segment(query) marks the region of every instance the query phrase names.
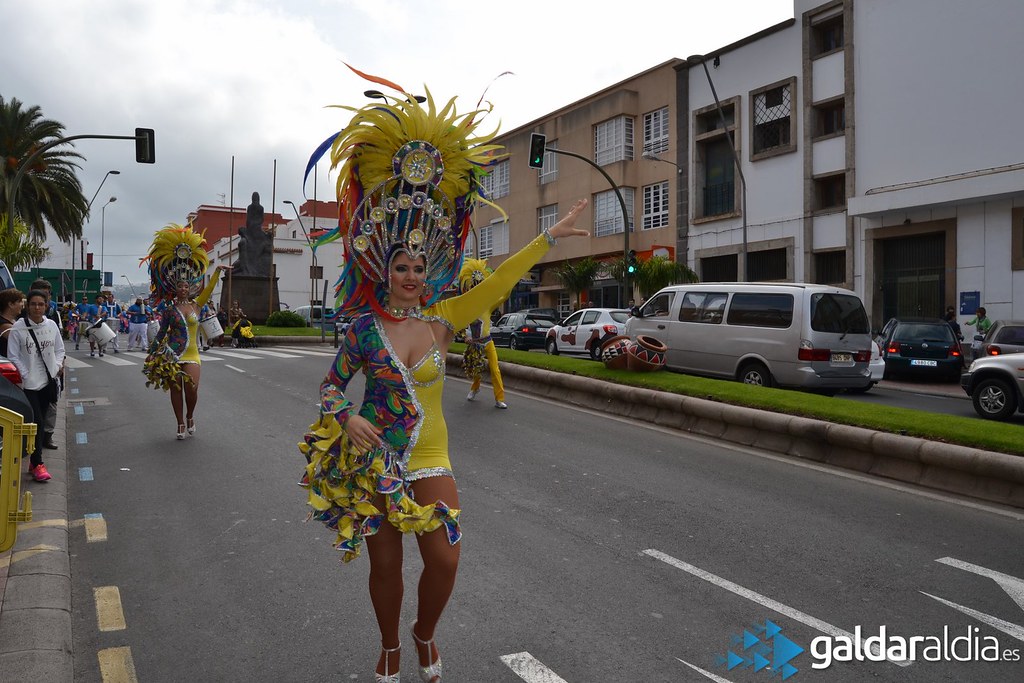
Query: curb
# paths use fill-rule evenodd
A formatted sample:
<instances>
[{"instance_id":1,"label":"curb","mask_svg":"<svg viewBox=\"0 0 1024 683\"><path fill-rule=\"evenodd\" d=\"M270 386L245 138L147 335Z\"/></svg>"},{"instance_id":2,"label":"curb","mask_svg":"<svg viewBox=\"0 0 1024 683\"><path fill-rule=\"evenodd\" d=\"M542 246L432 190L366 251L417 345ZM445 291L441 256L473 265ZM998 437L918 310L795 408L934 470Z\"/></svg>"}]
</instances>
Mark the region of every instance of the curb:
<instances>
[{"instance_id":1,"label":"curb","mask_svg":"<svg viewBox=\"0 0 1024 683\"><path fill-rule=\"evenodd\" d=\"M507 363L499 364L506 387L603 412L666 427L929 488L1024 509L1024 457L867 429L721 403L711 400L661 392ZM462 355L448 354L449 373L461 376Z\"/></svg>"},{"instance_id":2,"label":"curb","mask_svg":"<svg viewBox=\"0 0 1024 683\"><path fill-rule=\"evenodd\" d=\"M61 683L73 681L72 606L69 550L68 489L69 469L67 459L67 394L59 399L54 437L62 448L44 451L45 462L54 479L42 485L24 481L33 493L33 522L20 524L14 548L0 557L8 560L6 585L0 584L0 676L3 681L50 681Z\"/></svg>"}]
</instances>

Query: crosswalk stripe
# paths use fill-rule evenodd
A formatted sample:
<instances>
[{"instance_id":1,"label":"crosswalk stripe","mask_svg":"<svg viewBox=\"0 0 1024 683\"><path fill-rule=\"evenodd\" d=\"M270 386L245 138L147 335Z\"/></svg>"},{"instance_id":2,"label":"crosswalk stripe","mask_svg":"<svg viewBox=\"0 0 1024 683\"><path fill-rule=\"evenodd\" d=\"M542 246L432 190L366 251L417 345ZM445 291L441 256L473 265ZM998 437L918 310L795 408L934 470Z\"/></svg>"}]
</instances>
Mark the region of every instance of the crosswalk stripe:
<instances>
[{"instance_id":1,"label":"crosswalk stripe","mask_svg":"<svg viewBox=\"0 0 1024 683\"><path fill-rule=\"evenodd\" d=\"M65 356L65 366L70 369L87 368L92 367L90 364L71 356Z\"/></svg>"},{"instance_id":2,"label":"crosswalk stripe","mask_svg":"<svg viewBox=\"0 0 1024 683\"><path fill-rule=\"evenodd\" d=\"M219 349L215 351L211 349L208 353L237 359L260 359L263 357L241 353L234 351L224 351Z\"/></svg>"},{"instance_id":3,"label":"crosswalk stripe","mask_svg":"<svg viewBox=\"0 0 1024 683\"><path fill-rule=\"evenodd\" d=\"M295 358L300 357L293 354L279 353L281 352L262 350L264 349L247 349L248 352L258 354L261 356L265 356L283 358Z\"/></svg>"},{"instance_id":4,"label":"crosswalk stripe","mask_svg":"<svg viewBox=\"0 0 1024 683\"><path fill-rule=\"evenodd\" d=\"M299 349L294 347L283 346L279 347L275 347L290 353L295 353L303 355L333 357L337 355L335 351L323 350L317 350Z\"/></svg>"},{"instance_id":5,"label":"crosswalk stripe","mask_svg":"<svg viewBox=\"0 0 1024 683\"><path fill-rule=\"evenodd\" d=\"M119 358L111 355L108 353L103 356L99 357L98 356L98 360L109 364L117 366L126 365L135 365L134 361Z\"/></svg>"}]
</instances>

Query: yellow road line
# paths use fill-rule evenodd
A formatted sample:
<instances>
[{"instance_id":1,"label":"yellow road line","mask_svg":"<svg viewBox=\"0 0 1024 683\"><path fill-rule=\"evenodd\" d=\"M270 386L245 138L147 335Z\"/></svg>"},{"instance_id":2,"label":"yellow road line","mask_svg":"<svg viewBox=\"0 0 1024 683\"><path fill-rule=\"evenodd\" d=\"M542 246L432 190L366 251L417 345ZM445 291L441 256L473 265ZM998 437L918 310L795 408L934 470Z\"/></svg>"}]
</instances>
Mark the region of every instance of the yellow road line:
<instances>
[{"instance_id":1,"label":"yellow road line","mask_svg":"<svg viewBox=\"0 0 1024 683\"><path fill-rule=\"evenodd\" d=\"M99 650L98 655L99 665L103 683L137 683L137 678L130 647L116 647Z\"/></svg>"},{"instance_id":2,"label":"yellow road line","mask_svg":"<svg viewBox=\"0 0 1024 683\"><path fill-rule=\"evenodd\" d=\"M99 631L103 632L121 630L127 628L120 598L119 590L116 586L94 587L94 593Z\"/></svg>"},{"instance_id":3,"label":"yellow road line","mask_svg":"<svg viewBox=\"0 0 1024 683\"><path fill-rule=\"evenodd\" d=\"M87 542L89 543L107 540L107 527L105 519L101 518L88 518L84 520Z\"/></svg>"},{"instance_id":4,"label":"yellow road line","mask_svg":"<svg viewBox=\"0 0 1024 683\"><path fill-rule=\"evenodd\" d=\"M10 560L10 564L12 564L39 554L46 552L51 552L61 550L56 546L44 544L40 544L25 550L14 552Z\"/></svg>"}]
</instances>

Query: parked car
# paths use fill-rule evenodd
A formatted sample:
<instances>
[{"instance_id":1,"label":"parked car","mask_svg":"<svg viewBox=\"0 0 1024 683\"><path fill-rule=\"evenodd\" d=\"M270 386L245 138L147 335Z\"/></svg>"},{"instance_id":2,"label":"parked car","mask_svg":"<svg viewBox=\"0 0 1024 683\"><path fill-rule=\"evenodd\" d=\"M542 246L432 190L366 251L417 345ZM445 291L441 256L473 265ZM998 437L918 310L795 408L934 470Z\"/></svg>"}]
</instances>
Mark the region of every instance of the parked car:
<instances>
[{"instance_id":1,"label":"parked car","mask_svg":"<svg viewBox=\"0 0 1024 683\"><path fill-rule=\"evenodd\" d=\"M976 411L982 418L997 420L1007 420L1017 411L1024 411L1024 353L1016 353L986 356L973 361L967 370L961 375L960 382L962 388L971 398Z\"/></svg>"},{"instance_id":2,"label":"parked car","mask_svg":"<svg viewBox=\"0 0 1024 683\"><path fill-rule=\"evenodd\" d=\"M553 320L540 315L535 316L524 312L504 314L491 328L491 336L495 346L506 346L511 349L517 350L544 349L547 332L555 325Z\"/></svg>"},{"instance_id":3,"label":"parked car","mask_svg":"<svg viewBox=\"0 0 1024 683\"><path fill-rule=\"evenodd\" d=\"M981 342L979 357L1024 352L1024 321L1014 321L996 320L985 335L976 335L974 339Z\"/></svg>"},{"instance_id":4,"label":"parked car","mask_svg":"<svg viewBox=\"0 0 1024 683\"><path fill-rule=\"evenodd\" d=\"M868 368L871 352L870 323L860 298L853 291L824 285L799 283L725 283L682 284L666 287L647 300L628 321L625 332L634 340L639 334L656 338L667 345L666 366L672 370L766 386L778 386L827 391L867 389L871 381Z\"/></svg>"},{"instance_id":5,"label":"parked car","mask_svg":"<svg viewBox=\"0 0 1024 683\"><path fill-rule=\"evenodd\" d=\"M6 357L0 356L0 376L6 379L13 384L20 386L22 379L19 371L12 361Z\"/></svg>"},{"instance_id":6,"label":"parked car","mask_svg":"<svg viewBox=\"0 0 1024 683\"><path fill-rule=\"evenodd\" d=\"M902 375L911 375L944 379L948 381L957 381L963 370L963 358L961 346L952 329L946 321L935 318L891 318L883 327L878 337L886 367L885 374L886 378Z\"/></svg>"},{"instance_id":7,"label":"parked car","mask_svg":"<svg viewBox=\"0 0 1024 683\"><path fill-rule=\"evenodd\" d=\"M328 307L304 305L296 308L292 311L298 315L306 322L307 326L320 327L327 329L333 329L335 325L335 309Z\"/></svg>"},{"instance_id":8,"label":"parked car","mask_svg":"<svg viewBox=\"0 0 1024 683\"><path fill-rule=\"evenodd\" d=\"M15 284L13 280L13 277L8 267L4 261L0 260L0 288L7 289L15 288Z\"/></svg>"},{"instance_id":9,"label":"parked car","mask_svg":"<svg viewBox=\"0 0 1024 683\"><path fill-rule=\"evenodd\" d=\"M530 308L528 309L522 309L517 313L525 313L535 318L544 318L551 321L552 323L556 323L561 319L556 309L552 308Z\"/></svg>"},{"instance_id":10,"label":"parked car","mask_svg":"<svg viewBox=\"0 0 1024 683\"><path fill-rule=\"evenodd\" d=\"M629 317L629 311L621 309L603 308L587 308L575 312L547 331L545 348L549 354L570 353L587 354L596 361L600 359L601 346L606 340L625 333L625 323Z\"/></svg>"},{"instance_id":11,"label":"parked car","mask_svg":"<svg viewBox=\"0 0 1024 683\"><path fill-rule=\"evenodd\" d=\"M885 368L885 362L882 356L881 349L877 341L872 340L871 345L872 349L869 364L869 368L871 383L864 387L847 389L847 393L852 393L856 394L865 393L875 386L884 378Z\"/></svg>"}]
</instances>

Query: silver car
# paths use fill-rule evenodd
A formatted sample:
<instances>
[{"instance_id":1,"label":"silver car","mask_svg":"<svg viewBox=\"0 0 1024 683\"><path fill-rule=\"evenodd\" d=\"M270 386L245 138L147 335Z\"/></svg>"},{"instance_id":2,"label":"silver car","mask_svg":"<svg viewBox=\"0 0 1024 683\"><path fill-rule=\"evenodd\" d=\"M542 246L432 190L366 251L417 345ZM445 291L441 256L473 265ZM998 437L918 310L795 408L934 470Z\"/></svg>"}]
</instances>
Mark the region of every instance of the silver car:
<instances>
[{"instance_id":1,"label":"silver car","mask_svg":"<svg viewBox=\"0 0 1024 683\"><path fill-rule=\"evenodd\" d=\"M1016 411L1024 411L1024 353L1009 354L983 357L973 361L967 370L961 376L961 386L972 399L975 410L983 418L997 420L1008 420Z\"/></svg>"}]
</instances>

